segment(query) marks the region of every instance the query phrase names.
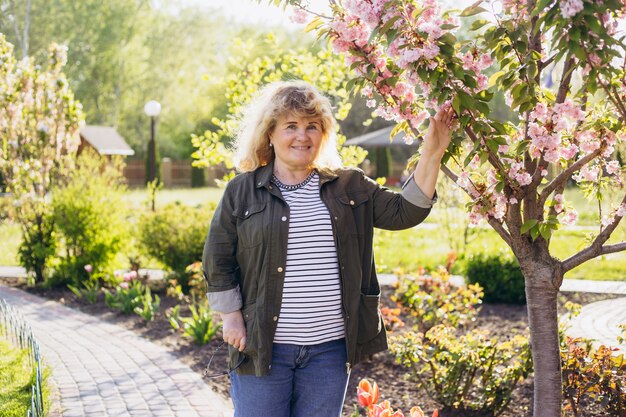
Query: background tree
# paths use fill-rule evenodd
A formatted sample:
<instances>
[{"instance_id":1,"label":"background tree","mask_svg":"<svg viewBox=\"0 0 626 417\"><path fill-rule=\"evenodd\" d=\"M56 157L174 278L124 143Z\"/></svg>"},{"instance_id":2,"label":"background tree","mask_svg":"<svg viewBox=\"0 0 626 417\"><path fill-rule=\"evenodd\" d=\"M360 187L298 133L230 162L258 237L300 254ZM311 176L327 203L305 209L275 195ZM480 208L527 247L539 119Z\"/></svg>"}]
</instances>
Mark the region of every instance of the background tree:
<instances>
[{"instance_id":1,"label":"background tree","mask_svg":"<svg viewBox=\"0 0 626 417\"><path fill-rule=\"evenodd\" d=\"M626 212L626 195L604 213L597 234L589 239L584 249L561 261L550 254L550 238L562 225L573 224L578 216L563 194L569 181L574 181L601 203L606 192L622 186L622 167L615 155L615 147L624 140L626 115L625 45L617 33L617 20L624 15L624 1L559 0L478 2L461 12L443 12L436 0L346 0L332 3L332 17L315 16L307 27L330 39L336 52L345 54L347 63L357 76L349 84L373 101L378 115L398 123L396 130L404 130L408 137L420 138L422 125L436 107L450 102L458 115L460 127L444 158L443 171L468 193L472 200L469 206L472 222L486 220L511 248L519 262L525 279L535 374L534 416L557 417L561 415L561 378L558 339L556 298L565 273L589 259L626 249L626 242L607 243ZM506 105L520 116L518 123L493 118L490 105L497 89L509 96ZM460 42L454 34L460 18L470 18L473 37ZM300 14L306 2L298 0L272 0L276 5L295 5ZM547 74L555 80L553 90L541 82ZM483 71L494 65L497 72L489 78Z\"/></svg>"},{"instance_id":2,"label":"background tree","mask_svg":"<svg viewBox=\"0 0 626 417\"><path fill-rule=\"evenodd\" d=\"M193 154L195 166L211 166L223 163L231 170L226 179L234 174L231 154L227 147L236 134L239 121L246 106L262 86L273 81L299 79L309 82L316 86L330 99L335 111L335 117L339 120L345 120L351 109L347 87L348 78L344 68L343 57L335 54L329 49L309 49L301 47L294 49L283 49L277 44L275 36L271 34L260 41L235 41L239 46L240 53L229 62L229 74L224 78L225 96L227 101L228 115L221 119L216 117L211 120L218 129L205 131L204 135L194 135L191 140L197 151ZM361 147L347 146L340 149L341 156L345 164L354 166L362 162L367 154ZM259 43L263 45L261 49L272 53L253 58L249 56L258 50ZM339 134L339 144L345 142L345 136Z\"/></svg>"},{"instance_id":3,"label":"background tree","mask_svg":"<svg viewBox=\"0 0 626 417\"><path fill-rule=\"evenodd\" d=\"M68 62L64 70L77 99L83 104L87 123L114 126L133 148L139 158L145 156L149 134L149 120L142 109L148 100L159 100L163 109L159 118L157 145L161 156L186 160L194 150L190 140L191 133L201 133L213 127L211 117L223 118L227 113L222 82L227 73L229 57L245 56L250 58L271 53L269 44L259 42L254 51L247 51L239 44L232 42L233 38L251 39L262 38L269 29L275 33L275 44L283 48L312 46L314 38L299 31L289 33L283 28L270 28L237 22L210 8L186 7L182 1L152 2L145 0L111 0L106 2L94 0L30 0L26 3L14 0L0 0L0 31L11 42L17 45L27 44L18 51L39 59L45 59L49 42L64 44L68 47Z\"/></svg>"},{"instance_id":4,"label":"background tree","mask_svg":"<svg viewBox=\"0 0 626 417\"><path fill-rule=\"evenodd\" d=\"M13 54L13 47L0 33L0 135L1 139L0 158L0 171L16 208L16 218L21 227L22 239L19 248L20 263L36 276L36 282L43 281L48 259L54 254L53 224L51 220L48 199L50 190L64 181L73 162L76 150L80 142L78 131L82 118L81 106L74 98L62 70L66 60L66 50L56 45L51 45L47 64L43 68L27 57L17 62Z\"/></svg>"}]
</instances>

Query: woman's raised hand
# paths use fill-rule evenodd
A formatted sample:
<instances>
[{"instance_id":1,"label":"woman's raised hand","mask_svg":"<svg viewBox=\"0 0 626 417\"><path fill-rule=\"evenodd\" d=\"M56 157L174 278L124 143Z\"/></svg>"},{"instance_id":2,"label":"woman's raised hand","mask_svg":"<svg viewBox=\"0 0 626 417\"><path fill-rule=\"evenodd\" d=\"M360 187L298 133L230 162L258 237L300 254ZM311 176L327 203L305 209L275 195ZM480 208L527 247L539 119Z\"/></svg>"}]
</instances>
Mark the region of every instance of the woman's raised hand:
<instances>
[{"instance_id":1,"label":"woman's raised hand","mask_svg":"<svg viewBox=\"0 0 626 417\"><path fill-rule=\"evenodd\" d=\"M455 112L451 105L447 105L443 104L434 117L430 117L430 122L422 148L421 154L423 155L428 154L440 157L443 155L449 144L451 139L451 131L457 122Z\"/></svg>"}]
</instances>

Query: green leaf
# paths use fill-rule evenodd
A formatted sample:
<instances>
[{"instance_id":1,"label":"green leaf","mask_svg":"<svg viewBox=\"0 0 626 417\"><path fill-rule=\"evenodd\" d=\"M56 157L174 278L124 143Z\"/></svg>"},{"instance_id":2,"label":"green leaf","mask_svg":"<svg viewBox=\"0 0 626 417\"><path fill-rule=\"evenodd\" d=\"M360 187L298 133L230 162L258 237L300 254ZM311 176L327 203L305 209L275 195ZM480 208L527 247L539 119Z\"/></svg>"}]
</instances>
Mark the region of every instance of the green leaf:
<instances>
[{"instance_id":1,"label":"green leaf","mask_svg":"<svg viewBox=\"0 0 626 417\"><path fill-rule=\"evenodd\" d=\"M471 31L473 31L477 30L481 28L485 25L489 23L489 21L484 19L480 19L473 22L470 28Z\"/></svg>"},{"instance_id":2,"label":"green leaf","mask_svg":"<svg viewBox=\"0 0 626 417\"><path fill-rule=\"evenodd\" d=\"M547 241L549 241L551 236L552 231L551 228L544 224L540 224L539 227L539 231L542 237Z\"/></svg>"},{"instance_id":3,"label":"green leaf","mask_svg":"<svg viewBox=\"0 0 626 417\"><path fill-rule=\"evenodd\" d=\"M538 224L538 220L536 219L532 219L528 220L521 226L520 231L521 234L525 234L526 233Z\"/></svg>"},{"instance_id":4,"label":"green leaf","mask_svg":"<svg viewBox=\"0 0 626 417\"><path fill-rule=\"evenodd\" d=\"M457 95L453 98L452 102L452 106L455 111L457 115L460 114L461 114L461 110L460 105L461 107L461 101L459 96Z\"/></svg>"},{"instance_id":5,"label":"green leaf","mask_svg":"<svg viewBox=\"0 0 626 417\"><path fill-rule=\"evenodd\" d=\"M383 34L383 35L403 16L401 15L396 15L390 19L380 28L379 33Z\"/></svg>"},{"instance_id":6,"label":"green leaf","mask_svg":"<svg viewBox=\"0 0 626 417\"><path fill-rule=\"evenodd\" d=\"M476 5L476 2L475 4L470 6L463 10L459 16L463 17L467 17L475 15L480 13L487 12L487 10L483 8ZM477 3L480 4L481 2Z\"/></svg>"},{"instance_id":7,"label":"green leaf","mask_svg":"<svg viewBox=\"0 0 626 417\"><path fill-rule=\"evenodd\" d=\"M306 31L304 32L309 32L314 30L316 29L323 24L323 22L318 15L312 21L308 23L304 30Z\"/></svg>"}]
</instances>

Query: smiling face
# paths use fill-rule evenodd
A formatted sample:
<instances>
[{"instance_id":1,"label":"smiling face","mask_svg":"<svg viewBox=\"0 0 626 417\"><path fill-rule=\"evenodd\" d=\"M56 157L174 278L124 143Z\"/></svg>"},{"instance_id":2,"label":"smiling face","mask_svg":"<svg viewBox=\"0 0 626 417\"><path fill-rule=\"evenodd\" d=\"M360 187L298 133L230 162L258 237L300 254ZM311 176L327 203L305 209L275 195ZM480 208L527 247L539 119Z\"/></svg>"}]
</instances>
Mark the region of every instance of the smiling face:
<instances>
[{"instance_id":1,"label":"smiling face","mask_svg":"<svg viewBox=\"0 0 626 417\"><path fill-rule=\"evenodd\" d=\"M318 157L324 139L324 135L322 127L322 122L320 117L303 117L288 113L281 116L277 119L276 124L270 136L270 142L273 147L275 155L275 166L279 169L286 169L293 172L310 169Z\"/></svg>"}]
</instances>

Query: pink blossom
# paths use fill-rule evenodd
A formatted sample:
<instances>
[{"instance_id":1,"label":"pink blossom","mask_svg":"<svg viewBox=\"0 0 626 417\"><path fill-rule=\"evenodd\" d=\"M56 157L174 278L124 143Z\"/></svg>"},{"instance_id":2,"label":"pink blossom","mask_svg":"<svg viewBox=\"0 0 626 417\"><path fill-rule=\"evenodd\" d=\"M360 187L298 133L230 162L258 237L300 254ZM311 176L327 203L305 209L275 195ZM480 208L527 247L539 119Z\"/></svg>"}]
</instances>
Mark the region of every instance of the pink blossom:
<instances>
[{"instance_id":1,"label":"pink blossom","mask_svg":"<svg viewBox=\"0 0 626 417\"><path fill-rule=\"evenodd\" d=\"M489 80L487 76L483 74L478 74L477 79L477 90L480 91L486 90L489 86Z\"/></svg>"},{"instance_id":2,"label":"pink blossom","mask_svg":"<svg viewBox=\"0 0 626 417\"><path fill-rule=\"evenodd\" d=\"M616 216L621 217L622 217L626 216L626 203L622 203L616 210Z\"/></svg>"},{"instance_id":3,"label":"pink blossom","mask_svg":"<svg viewBox=\"0 0 626 417\"><path fill-rule=\"evenodd\" d=\"M518 200L514 197L512 197L509 199L509 203L513 205L518 204Z\"/></svg>"},{"instance_id":4,"label":"pink blossom","mask_svg":"<svg viewBox=\"0 0 626 417\"><path fill-rule=\"evenodd\" d=\"M84 266L85 271L90 274L93 270L93 269L92 265L88 264Z\"/></svg>"},{"instance_id":5,"label":"pink blossom","mask_svg":"<svg viewBox=\"0 0 626 417\"><path fill-rule=\"evenodd\" d=\"M546 169L542 169L541 171L541 175L542 177L546 177L548 175L548 171Z\"/></svg>"},{"instance_id":6,"label":"pink blossom","mask_svg":"<svg viewBox=\"0 0 626 417\"><path fill-rule=\"evenodd\" d=\"M137 278L138 276L137 271L133 270L129 272L130 279L133 280Z\"/></svg>"},{"instance_id":7,"label":"pink blossom","mask_svg":"<svg viewBox=\"0 0 626 417\"><path fill-rule=\"evenodd\" d=\"M375 108L377 104L376 100L372 99L366 101L366 106L370 108Z\"/></svg>"},{"instance_id":8,"label":"pink blossom","mask_svg":"<svg viewBox=\"0 0 626 417\"><path fill-rule=\"evenodd\" d=\"M123 280L126 282L131 280L130 273L124 273L123 276Z\"/></svg>"},{"instance_id":9,"label":"pink blossom","mask_svg":"<svg viewBox=\"0 0 626 417\"><path fill-rule=\"evenodd\" d=\"M617 174L620 170L620 165L619 161L615 160L614 160L607 163L606 166L607 173L611 175Z\"/></svg>"},{"instance_id":10,"label":"pink blossom","mask_svg":"<svg viewBox=\"0 0 626 417\"><path fill-rule=\"evenodd\" d=\"M558 203L562 203L564 202L564 198L563 194L556 194L554 197L554 201Z\"/></svg>"},{"instance_id":11,"label":"pink blossom","mask_svg":"<svg viewBox=\"0 0 626 417\"><path fill-rule=\"evenodd\" d=\"M509 148L509 145L505 145L507 144L503 145L499 145L498 148L498 152L503 153L504 153L508 152Z\"/></svg>"},{"instance_id":12,"label":"pink blossom","mask_svg":"<svg viewBox=\"0 0 626 417\"><path fill-rule=\"evenodd\" d=\"M119 287L123 289L128 289L129 287L129 286L128 282L123 282L119 284Z\"/></svg>"},{"instance_id":13,"label":"pink blossom","mask_svg":"<svg viewBox=\"0 0 626 417\"><path fill-rule=\"evenodd\" d=\"M295 23L300 24L305 24L309 16L307 12L303 9L298 7L294 7L292 10L292 14L290 16L290 20Z\"/></svg>"},{"instance_id":14,"label":"pink blossom","mask_svg":"<svg viewBox=\"0 0 626 417\"><path fill-rule=\"evenodd\" d=\"M560 154L561 157L568 161L573 159L576 155L578 151L578 147L574 144L570 144L570 145L563 147L559 148L558 150Z\"/></svg>"},{"instance_id":15,"label":"pink blossom","mask_svg":"<svg viewBox=\"0 0 626 417\"><path fill-rule=\"evenodd\" d=\"M561 14L565 19L570 18L574 16L584 9L582 0L561 0L560 3Z\"/></svg>"},{"instance_id":16,"label":"pink blossom","mask_svg":"<svg viewBox=\"0 0 626 417\"><path fill-rule=\"evenodd\" d=\"M522 186L529 185L532 181L532 177L529 173L525 172L521 173L519 173L515 176L515 180Z\"/></svg>"},{"instance_id":17,"label":"pink blossom","mask_svg":"<svg viewBox=\"0 0 626 417\"><path fill-rule=\"evenodd\" d=\"M576 210L572 208L566 212L565 213L561 219L561 223L565 225L571 225L575 224L578 218L578 214Z\"/></svg>"}]
</instances>

